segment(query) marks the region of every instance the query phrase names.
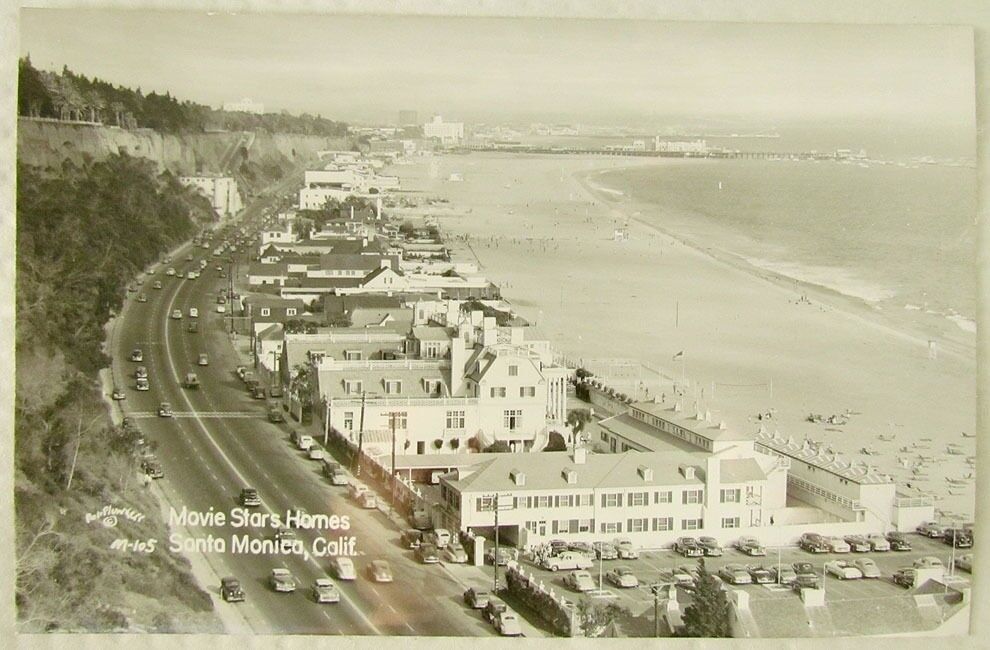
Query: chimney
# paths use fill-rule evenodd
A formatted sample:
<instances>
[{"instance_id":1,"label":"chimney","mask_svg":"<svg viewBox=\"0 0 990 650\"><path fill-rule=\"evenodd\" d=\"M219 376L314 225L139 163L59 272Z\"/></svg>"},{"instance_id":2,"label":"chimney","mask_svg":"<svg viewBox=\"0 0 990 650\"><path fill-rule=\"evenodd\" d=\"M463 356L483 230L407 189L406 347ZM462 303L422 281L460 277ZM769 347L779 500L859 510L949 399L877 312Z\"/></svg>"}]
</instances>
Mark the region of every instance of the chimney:
<instances>
[{"instance_id":1,"label":"chimney","mask_svg":"<svg viewBox=\"0 0 990 650\"><path fill-rule=\"evenodd\" d=\"M641 465L637 467L637 472L641 479L645 482L652 482L653 478L653 470L645 465Z\"/></svg>"},{"instance_id":2,"label":"chimney","mask_svg":"<svg viewBox=\"0 0 990 650\"><path fill-rule=\"evenodd\" d=\"M352 220L353 222L354 216L354 208L352 204L350 207L350 220Z\"/></svg>"},{"instance_id":3,"label":"chimney","mask_svg":"<svg viewBox=\"0 0 990 650\"><path fill-rule=\"evenodd\" d=\"M719 423L718 428L721 430L726 430L727 428L727 426L724 420L721 420Z\"/></svg>"},{"instance_id":4,"label":"chimney","mask_svg":"<svg viewBox=\"0 0 990 650\"><path fill-rule=\"evenodd\" d=\"M562 477L566 483L572 485L577 483L577 475L576 471L572 468L564 468L562 471Z\"/></svg>"},{"instance_id":5,"label":"chimney","mask_svg":"<svg viewBox=\"0 0 990 650\"><path fill-rule=\"evenodd\" d=\"M587 453L586 449L582 447L577 447L579 448L574 449L572 457L575 464L580 465L585 464L587 459Z\"/></svg>"},{"instance_id":6,"label":"chimney","mask_svg":"<svg viewBox=\"0 0 990 650\"><path fill-rule=\"evenodd\" d=\"M695 479L695 469L693 466L685 464L680 464L678 468L680 473L686 479Z\"/></svg>"},{"instance_id":7,"label":"chimney","mask_svg":"<svg viewBox=\"0 0 990 650\"><path fill-rule=\"evenodd\" d=\"M674 404L673 411L676 412L681 412L682 408L680 400Z\"/></svg>"},{"instance_id":8,"label":"chimney","mask_svg":"<svg viewBox=\"0 0 990 650\"><path fill-rule=\"evenodd\" d=\"M525 486L525 480L526 478L524 473L517 469L510 470L510 478L515 486Z\"/></svg>"},{"instance_id":9,"label":"chimney","mask_svg":"<svg viewBox=\"0 0 990 650\"><path fill-rule=\"evenodd\" d=\"M706 422L711 422L711 411L706 409L704 414L704 418Z\"/></svg>"},{"instance_id":10,"label":"chimney","mask_svg":"<svg viewBox=\"0 0 990 650\"><path fill-rule=\"evenodd\" d=\"M450 372L450 379L449 383L451 396L460 395L464 382L465 366L468 356L464 340L459 337L451 339L450 352L451 357Z\"/></svg>"}]
</instances>

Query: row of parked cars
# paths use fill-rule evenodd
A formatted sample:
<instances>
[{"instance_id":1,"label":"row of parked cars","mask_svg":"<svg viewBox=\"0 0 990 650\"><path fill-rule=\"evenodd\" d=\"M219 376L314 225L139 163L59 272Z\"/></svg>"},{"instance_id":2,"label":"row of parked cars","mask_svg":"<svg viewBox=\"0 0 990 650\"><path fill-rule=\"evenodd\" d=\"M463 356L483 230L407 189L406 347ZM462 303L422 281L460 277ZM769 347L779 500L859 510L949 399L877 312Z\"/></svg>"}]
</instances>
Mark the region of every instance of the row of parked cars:
<instances>
[{"instance_id":1,"label":"row of parked cars","mask_svg":"<svg viewBox=\"0 0 990 650\"><path fill-rule=\"evenodd\" d=\"M485 590L477 588L469 588L464 592L463 597L465 604L472 609L480 610L483 618L492 625L501 636L523 636L519 619L517 614L509 609L505 602Z\"/></svg>"}]
</instances>

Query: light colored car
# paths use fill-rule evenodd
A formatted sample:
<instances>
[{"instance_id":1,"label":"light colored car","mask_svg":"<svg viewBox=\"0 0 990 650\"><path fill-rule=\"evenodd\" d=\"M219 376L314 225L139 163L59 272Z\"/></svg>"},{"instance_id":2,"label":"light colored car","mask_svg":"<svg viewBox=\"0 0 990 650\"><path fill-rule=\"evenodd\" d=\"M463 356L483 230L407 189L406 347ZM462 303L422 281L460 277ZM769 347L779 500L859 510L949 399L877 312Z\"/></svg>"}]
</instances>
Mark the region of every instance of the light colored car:
<instances>
[{"instance_id":1,"label":"light colored car","mask_svg":"<svg viewBox=\"0 0 990 650\"><path fill-rule=\"evenodd\" d=\"M181 310L177 309L174 309L171 314L171 318L175 320L179 320L182 318L182 314Z\"/></svg>"},{"instance_id":2,"label":"light colored car","mask_svg":"<svg viewBox=\"0 0 990 650\"><path fill-rule=\"evenodd\" d=\"M880 578L881 574L879 568L873 560L869 558L859 558L852 563L861 573L863 578Z\"/></svg>"},{"instance_id":3,"label":"light colored car","mask_svg":"<svg viewBox=\"0 0 990 650\"><path fill-rule=\"evenodd\" d=\"M352 558L341 556L335 556L330 559L330 566L333 573L338 580L351 581L356 580L356 571Z\"/></svg>"},{"instance_id":4,"label":"light colored car","mask_svg":"<svg viewBox=\"0 0 990 650\"><path fill-rule=\"evenodd\" d=\"M915 531L922 535L932 538L941 538L944 534L944 527L933 521L928 521L918 525Z\"/></svg>"},{"instance_id":5,"label":"light colored car","mask_svg":"<svg viewBox=\"0 0 990 650\"><path fill-rule=\"evenodd\" d=\"M197 318L198 316L198 309L194 307L193 308L189 308L189 317L192 318Z\"/></svg>"},{"instance_id":6,"label":"light colored car","mask_svg":"<svg viewBox=\"0 0 990 650\"><path fill-rule=\"evenodd\" d=\"M554 572L561 570L586 569L591 569L594 563L591 559L584 555L573 551L565 551L555 556L546 558L543 562L543 567Z\"/></svg>"},{"instance_id":7,"label":"light colored car","mask_svg":"<svg viewBox=\"0 0 990 650\"><path fill-rule=\"evenodd\" d=\"M311 435L302 434L297 437L296 441L296 445L299 450L307 451L313 444L313 439Z\"/></svg>"},{"instance_id":8,"label":"light colored car","mask_svg":"<svg viewBox=\"0 0 990 650\"><path fill-rule=\"evenodd\" d=\"M280 593L290 593L295 591L296 587L295 579L289 570L284 568L276 568L272 570L270 577L270 584L273 590Z\"/></svg>"},{"instance_id":9,"label":"light colored car","mask_svg":"<svg viewBox=\"0 0 990 650\"><path fill-rule=\"evenodd\" d=\"M375 560L370 563L368 570L370 578L375 582L382 583L389 583L393 581L393 575L389 563L383 560Z\"/></svg>"},{"instance_id":10,"label":"light colored car","mask_svg":"<svg viewBox=\"0 0 990 650\"><path fill-rule=\"evenodd\" d=\"M216 312L222 314L226 312L226 308L224 304L217 304L216 307Z\"/></svg>"},{"instance_id":11,"label":"light colored car","mask_svg":"<svg viewBox=\"0 0 990 650\"><path fill-rule=\"evenodd\" d=\"M939 568L944 569L945 567L943 563L939 558L932 556L925 556L915 560L913 564L914 568Z\"/></svg>"},{"instance_id":12,"label":"light colored car","mask_svg":"<svg viewBox=\"0 0 990 650\"><path fill-rule=\"evenodd\" d=\"M148 378L148 371L146 367L142 365L135 368L135 378Z\"/></svg>"},{"instance_id":13,"label":"light colored car","mask_svg":"<svg viewBox=\"0 0 990 650\"><path fill-rule=\"evenodd\" d=\"M826 543L830 552L835 553L849 553L851 549L850 545L843 539L840 537L834 536L827 538Z\"/></svg>"},{"instance_id":14,"label":"light colored car","mask_svg":"<svg viewBox=\"0 0 990 650\"><path fill-rule=\"evenodd\" d=\"M863 573L858 568L847 562L842 560L834 560L824 563L824 570L826 575L832 575L840 579L858 579L863 577Z\"/></svg>"},{"instance_id":15,"label":"light colored car","mask_svg":"<svg viewBox=\"0 0 990 650\"><path fill-rule=\"evenodd\" d=\"M135 388L139 391L150 391L150 385L149 380L145 377L141 377L136 379L136 383Z\"/></svg>"},{"instance_id":16,"label":"light colored car","mask_svg":"<svg viewBox=\"0 0 990 650\"><path fill-rule=\"evenodd\" d=\"M451 541L443 550L442 555L445 560L451 563L465 563L469 560L467 554L461 543L456 541Z\"/></svg>"},{"instance_id":17,"label":"light colored car","mask_svg":"<svg viewBox=\"0 0 990 650\"><path fill-rule=\"evenodd\" d=\"M496 619L495 623L495 627L499 632L501 636L515 637L522 636L522 630L517 615L513 612L506 611L501 613Z\"/></svg>"},{"instance_id":18,"label":"light colored car","mask_svg":"<svg viewBox=\"0 0 990 650\"><path fill-rule=\"evenodd\" d=\"M340 603L340 593L337 589L337 587L330 578L317 578L313 585L313 600L319 603Z\"/></svg>"},{"instance_id":19,"label":"light colored car","mask_svg":"<svg viewBox=\"0 0 990 650\"><path fill-rule=\"evenodd\" d=\"M857 553L864 552L868 552L872 550L872 546L869 540L864 535L848 535L843 538L852 551Z\"/></svg>"},{"instance_id":20,"label":"light colored car","mask_svg":"<svg viewBox=\"0 0 990 650\"><path fill-rule=\"evenodd\" d=\"M167 269L165 274L168 276L175 276L176 274L176 270L171 267Z\"/></svg>"},{"instance_id":21,"label":"light colored car","mask_svg":"<svg viewBox=\"0 0 990 650\"><path fill-rule=\"evenodd\" d=\"M160 281L155 281L153 284L153 288L157 290L161 290L162 288L162 282Z\"/></svg>"},{"instance_id":22,"label":"light colored car","mask_svg":"<svg viewBox=\"0 0 990 650\"><path fill-rule=\"evenodd\" d=\"M749 572L745 566L738 564L729 564L724 566L719 570L717 575L728 583L735 585L752 583L752 578Z\"/></svg>"},{"instance_id":23,"label":"light colored car","mask_svg":"<svg viewBox=\"0 0 990 650\"><path fill-rule=\"evenodd\" d=\"M291 529L287 528L281 528L275 531L274 538L276 543L282 552L290 552L298 539L295 532Z\"/></svg>"},{"instance_id":24,"label":"light colored car","mask_svg":"<svg viewBox=\"0 0 990 650\"><path fill-rule=\"evenodd\" d=\"M796 580L797 574L791 566L785 565L781 565L779 568L775 566L771 567L770 570L774 582L780 584L791 584Z\"/></svg>"},{"instance_id":25,"label":"light colored car","mask_svg":"<svg viewBox=\"0 0 990 650\"><path fill-rule=\"evenodd\" d=\"M890 544L884 535L875 533L873 534L869 534L866 538L869 542L873 551L885 552L890 550Z\"/></svg>"},{"instance_id":26,"label":"light colored car","mask_svg":"<svg viewBox=\"0 0 990 650\"><path fill-rule=\"evenodd\" d=\"M607 572L605 578L612 584L621 588L631 588L638 587L639 583L637 578L628 567L619 566L612 569Z\"/></svg>"},{"instance_id":27,"label":"light colored car","mask_svg":"<svg viewBox=\"0 0 990 650\"><path fill-rule=\"evenodd\" d=\"M438 528L433 531L430 531L427 535L429 541L439 549L445 548L447 544L449 544L452 538L451 534L448 529Z\"/></svg>"},{"instance_id":28,"label":"light colored car","mask_svg":"<svg viewBox=\"0 0 990 650\"><path fill-rule=\"evenodd\" d=\"M112 391L112 400L122 400L126 399L126 395L124 394L123 390L115 386Z\"/></svg>"},{"instance_id":29,"label":"light colored car","mask_svg":"<svg viewBox=\"0 0 990 650\"><path fill-rule=\"evenodd\" d=\"M955 559L955 564L956 568L972 573L973 561L973 554L969 553L961 555Z\"/></svg>"},{"instance_id":30,"label":"light colored car","mask_svg":"<svg viewBox=\"0 0 990 650\"><path fill-rule=\"evenodd\" d=\"M591 591L596 589L596 584L587 570L576 570L570 572L565 576L563 581L566 586L576 591L581 592Z\"/></svg>"},{"instance_id":31,"label":"light colored car","mask_svg":"<svg viewBox=\"0 0 990 650\"><path fill-rule=\"evenodd\" d=\"M143 352L140 348L136 348L131 352L130 360L134 362L143 362Z\"/></svg>"},{"instance_id":32,"label":"light colored car","mask_svg":"<svg viewBox=\"0 0 990 650\"><path fill-rule=\"evenodd\" d=\"M735 544L736 549L745 554L751 556L766 556L766 550L755 537L749 536L745 536L738 539Z\"/></svg>"},{"instance_id":33,"label":"light colored car","mask_svg":"<svg viewBox=\"0 0 990 650\"><path fill-rule=\"evenodd\" d=\"M639 553L630 540L625 538L622 538L615 540L614 545L618 553L620 559L636 559L639 557Z\"/></svg>"},{"instance_id":34,"label":"light colored car","mask_svg":"<svg viewBox=\"0 0 990 650\"><path fill-rule=\"evenodd\" d=\"M171 405L169 402L162 402L158 409L158 413L159 417L173 417L173 413Z\"/></svg>"},{"instance_id":35,"label":"light colored car","mask_svg":"<svg viewBox=\"0 0 990 650\"><path fill-rule=\"evenodd\" d=\"M307 451L307 455L310 460L323 460L324 456L324 450L316 444L312 444Z\"/></svg>"},{"instance_id":36,"label":"light colored car","mask_svg":"<svg viewBox=\"0 0 990 650\"><path fill-rule=\"evenodd\" d=\"M203 366L209 366L209 361L207 353L200 353L198 356L198 365Z\"/></svg>"}]
</instances>

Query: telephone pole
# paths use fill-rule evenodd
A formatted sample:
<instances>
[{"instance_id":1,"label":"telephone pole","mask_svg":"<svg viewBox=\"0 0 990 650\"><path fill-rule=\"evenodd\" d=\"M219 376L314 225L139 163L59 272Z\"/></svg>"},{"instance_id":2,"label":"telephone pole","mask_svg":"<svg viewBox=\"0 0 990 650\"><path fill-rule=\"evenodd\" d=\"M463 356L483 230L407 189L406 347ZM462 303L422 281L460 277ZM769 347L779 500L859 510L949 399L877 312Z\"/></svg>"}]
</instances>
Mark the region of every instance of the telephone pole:
<instances>
[{"instance_id":1,"label":"telephone pole","mask_svg":"<svg viewBox=\"0 0 990 650\"><path fill-rule=\"evenodd\" d=\"M366 395L364 391L362 391L361 402L361 407L359 425L359 435L357 455L356 455L354 471L355 476L360 476L361 462L361 457L363 446L363 433L365 413Z\"/></svg>"},{"instance_id":2,"label":"telephone pole","mask_svg":"<svg viewBox=\"0 0 990 650\"><path fill-rule=\"evenodd\" d=\"M395 432L398 413L390 411L389 415L391 435L391 461L390 490L390 501L389 516L391 517L395 499L396 489L395 483L396 481L396 436Z\"/></svg>"}]
</instances>

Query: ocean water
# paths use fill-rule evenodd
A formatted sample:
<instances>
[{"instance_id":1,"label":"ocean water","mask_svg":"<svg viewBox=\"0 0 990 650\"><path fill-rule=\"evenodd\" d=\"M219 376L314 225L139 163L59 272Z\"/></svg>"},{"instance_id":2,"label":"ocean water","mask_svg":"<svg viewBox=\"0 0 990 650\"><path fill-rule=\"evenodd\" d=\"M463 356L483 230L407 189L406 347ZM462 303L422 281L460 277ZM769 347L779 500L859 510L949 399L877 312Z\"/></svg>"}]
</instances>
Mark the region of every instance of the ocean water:
<instances>
[{"instance_id":1,"label":"ocean water","mask_svg":"<svg viewBox=\"0 0 990 650\"><path fill-rule=\"evenodd\" d=\"M976 290L976 170L969 167L841 164L833 161L669 160L662 164L603 171L587 179L593 186L610 189L609 200L636 201L640 219L649 220L702 247L711 246L737 254L755 266L826 287L884 308L935 314L963 330L975 332Z\"/></svg>"}]
</instances>

